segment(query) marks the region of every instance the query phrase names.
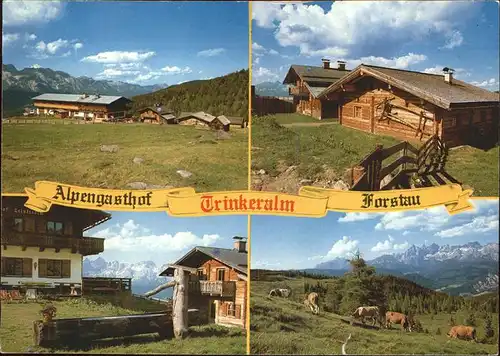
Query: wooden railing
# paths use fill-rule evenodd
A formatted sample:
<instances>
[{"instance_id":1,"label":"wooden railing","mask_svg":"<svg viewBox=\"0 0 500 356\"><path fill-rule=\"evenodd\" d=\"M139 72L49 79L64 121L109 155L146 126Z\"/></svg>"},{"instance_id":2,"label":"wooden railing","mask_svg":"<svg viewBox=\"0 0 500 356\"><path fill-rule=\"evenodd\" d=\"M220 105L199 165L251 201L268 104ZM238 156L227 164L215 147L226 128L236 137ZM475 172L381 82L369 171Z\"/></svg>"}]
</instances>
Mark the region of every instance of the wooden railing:
<instances>
[{"instance_id":1,"label":"wooden railing","mask_svg":"<svg viewBox=\"0 0 500 356\"><path fill-rule=\"evenodd\" d=\"M189 284L189 292L195 294L209 295L213 296L230 297L234 297L236 290L236 283L233 281L190 281Z\"/></svg>"},{"instance_id":2,"label":"wooden railing","mask_svg":"<svg viewBox=\"0 0 500 356\"><path fill-rule=\"evenodd\" d=\"M82 295L96 294L126 292L130 292L132 285L132 278L124 278L102 277L82 277Z\"/></svg>"},{"instance_id":3,"label":"wooden railing","mask_svg":"<svg viewBox=\"0 0 500 356\"><path fill-rule=\"evenodd\" d=\"M381 146L377 146L377 148L363 159L359 164L351 169L351 190L364 191L373 191L393 189L397 187L406 188L410 188L410 175L414 174L428 186L433 184L427 179L430 175L436 183L440 185L459 182L443 170L444 169L447 157L447 150L440 138L436 136L433 136L418 149L413 146L408 142L402 142L386 149Z\"/></svg>"},{"instance_id":4,"label":"wooden railing","mask_svg":"<svg viewBox=\"0 0 500 356\"><path fill-rule=\"evenodd\" d=\"M104 239L91 237L79 237L50 235L38 233L34 233L11 231L5 230L2 231L1 242L2 245L13 245L27 247L37 247L41 249L50 248L54 248L58 252L62 249L70 249L74 253L79 253L83 255L88 255L97 254L104 251Z\"/></svg>"}]
</instances>

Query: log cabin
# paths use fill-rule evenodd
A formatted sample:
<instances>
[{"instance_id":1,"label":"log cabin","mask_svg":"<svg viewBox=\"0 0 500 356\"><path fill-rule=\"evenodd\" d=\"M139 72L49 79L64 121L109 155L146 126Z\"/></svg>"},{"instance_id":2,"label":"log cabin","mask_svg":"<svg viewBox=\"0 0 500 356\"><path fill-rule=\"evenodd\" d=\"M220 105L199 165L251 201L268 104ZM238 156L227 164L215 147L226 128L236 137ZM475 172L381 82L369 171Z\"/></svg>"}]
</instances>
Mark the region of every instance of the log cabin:
<instances>
[{"instance_id":1,"label":"log cabin","mask_svg":"<svg viewBox=\"0 0 500 356\"><path fill-rule=\"evenodd\" d=\"M499 105L499 94L481 88L456 79L451 68L443 68L443 75L432 74L361 64L345 76L321 92L317 97L323 100L330 100L339 104L339 120L342 125L372 133L392 136L406 140L426 140L430 137L436 135L449 147L469 145L481 148L489 147L498 141Z\"/></svg>"},{"instance_id":2,"label":"log cabin","mask_svg":"<svg viewBox=\"0 0 500 356\"><path fill-rule=\"evenodd\" d=\"M201 112L189 113L181 113L177 120L180 125L192 125L197 126L208 127L212 129L219 130L229 131L231 122L228 118L223 115L217 117L207 113L200 111Z\"/></svg>"},{"instance_id":3,"label":"log cabin","mask_svg":"<svg viewBox=\"0 0 500 356\"><path fill-rule=\"evenodd\" d=\"M318 95L331 85L350 72L343 61L338 61L337 68L331 67L329 59L322 59L323 67L299 65L292 65L287 74L282 84L289 84L289 93L293 98L293 102L296 112L305 115L311 116L320 120L325 119L338 117L338 103L334 101L321 98Z\"/></svg>"},{"instance_id":4,"label":"log cabin","mask_svg":"<svg viewBox=\"0 0 500 356\"><path fill-rule=\"evenodd\" d=\"M199 317L203 323L213 323L228 326L246 327L247 285L248 265L247 258L246 239L241 237L234 237L234 249L211 247L195 247L173 264L196 269L197 273L191 273L189 277L188 298L188 308L194 308L199 310ZM175 268L169 267L159 275L161 276L173 276Z\"/></svg>"},{"instance_id":5,"label":"log cabin","mask_svg":"<svg viewBox=\"0 0 500 356\"><path fill-rule=\"evenodd\" d=\"M172 111L164 107L159 104L154 105L156 106L148 107L144 108L139 111L140 115L140 122L146 123L159 124L176 124L177 122L176 117Z\"/></svg>"},{"instance_id":6,"label":"log cabin","mask_svg":"<svg viewBox=\"0 0 500 356\"><path fill-rule=\"evenodd\" d=\"M127 106L132 101L122 96L89 95L85 94L81 95L77 94L69 94L47 93L32 98L33 104L36 108L36 115L54 115L63 118L74 118L88 120L92 120L96 122L100 122L125 117Z\"/></svg>"},{"instance_id":7,"label":"log cabin","mask_svg":"<svg viewBox=\"0 0 500 356\"><path fill-rule=\"evenodd\" d=\"M81 295L82 287L82 270L83 256L98 254L104 251L104 239L84 236L84 232L110 219L111 215L102 211L66 207L55 205L46 213L39 213L24 206L27 200L27 195L2 195L2 226L1 243L2 247L1 262L1 289L18 289L25 290L29 289L42 290L44 294L57 293L67 295Z\"/></svg>"}]
</instances>

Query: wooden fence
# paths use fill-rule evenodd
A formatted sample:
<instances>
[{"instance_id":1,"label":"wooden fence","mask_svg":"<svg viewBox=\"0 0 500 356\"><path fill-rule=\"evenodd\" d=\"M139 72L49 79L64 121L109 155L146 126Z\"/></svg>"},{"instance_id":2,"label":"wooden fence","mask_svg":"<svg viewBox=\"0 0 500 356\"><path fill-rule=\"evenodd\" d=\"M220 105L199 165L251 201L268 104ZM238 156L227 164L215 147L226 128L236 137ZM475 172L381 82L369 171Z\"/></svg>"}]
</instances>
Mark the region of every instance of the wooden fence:
<instances>
[{"instance_id":1,"label":"wooden fence","mask_svg":"<svg viewBox=\"0 0 500 356\"><path fill-rule=\"evenodd\" d=\"M256 87L252 86L252 100L251 98L252 106L252 114L259 116L281 113L294 113L296 109L292 98L285 97L265 96L260 96L255 94L255 88Z\"/></svg>"},{"instance_id":2,"label":"wooden fence","mask_svg":"<svg viewBox=\"0 0 500 356\"><path fill-rule=\"evenodd\" d=\"M410 188L414 184L419 184L423 186L443 185L453 183L461 184L444 170L447 157L448 151L444 144L439 137L433 136L418 149L406 141L400 143L385 149L380 145L352 169L350 178L351 190L362 191L373 191L393 189L397 188L404 189ZM411 175L415 175L419 179L419 183L411 183Z\"/></svg>"},{"instance_id":3,"label":"wooden fence","mask_svg":"<svg viewBox=\"0 0 500 356\"><path fill-rule=\"evenodd\" d=\"M96 277L82 277L82 295L103 294L126 292L131 293L131 289L132 283L131 278L118 278Z\"/></svg>"}]
</instances>

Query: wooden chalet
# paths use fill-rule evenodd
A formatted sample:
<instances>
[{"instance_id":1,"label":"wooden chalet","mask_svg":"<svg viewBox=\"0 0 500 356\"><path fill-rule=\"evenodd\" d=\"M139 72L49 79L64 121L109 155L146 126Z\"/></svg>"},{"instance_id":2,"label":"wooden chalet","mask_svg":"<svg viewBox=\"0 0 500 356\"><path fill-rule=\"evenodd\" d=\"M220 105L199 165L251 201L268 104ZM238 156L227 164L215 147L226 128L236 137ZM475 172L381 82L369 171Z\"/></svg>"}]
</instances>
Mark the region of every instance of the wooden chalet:
<instances>
[{"instance_id":1,"label":"wooden chalet","mask_svg":"<svg viewBox=\"0 0 500 356\"><path fill-rule=\"evenodd\" d=\"M44 293L81 294L82 286L82 263L83 256L98 254L104 250L104 239L84 236L84 232L110 219L112 216L102 211L64 207L56 205L52 206L49 212L42 214L29 209L24 206L28 196L22 195L2 195L2 226L1 243L2 247L1 262L1 289L43 290Z\"/></svg>"},{"instance_id":2,"label":"wooden chalet","mask_svg":"<svg viewBox=\"0 0 500 356\"><path fill-rule=\"evenodd\" d=\"M188 308L198 309L200 318L206 323L213 323L230 326L238 326L244 328L246 324L247 286L248 265L247 260L246 239L239 237L235 237L234 248L230 249L211 247L195 247L172 265L195 269L196 273L189 274L189 285ZM169 267L159 275L162 276L174 276L174 267Z\"/></svg>"},{"instance_id":3,"label":"wooden chalet","mask_svg":"<svg viewBox=\"0 0 500 356\"><path fill-rule=\"evenodd\" d=\"M179 116L177 120L180 125L191 125L209 127L216 130L220 130L229 131L231 122L226 116L222 115L217 117L207 113L200 111L201 112L189 113L183 113Z\"/></svg>"},{"instance_id":4,"label":"wooden chalet","mask_svg":"<svg viewBox=\"0 0 500 356\"><path fill-rule=\"evenodd\" d=\"M32 98L33 104L36 108L36 115L51 115L63 118L74 118L88 120L92 120L96 122L106 121L125 117L127 105L132 101L122 96L113 96L80 94L69 94L47 93Z\"/></svg>"},{"instance_id":5,"label":"wooden chalet","mask_svg":"<svg viewBox=\"0 0 500 356\"><path fill-rule=\"evenodd\" d=\"M139 111L140 115L140 121L144 123L161 124L177 124L177 118L172 111L158 104L154 106L144 108Z\"/></svg>"},{"instance_id":6,"label":"wooden chalet","mask_svg":"<svg viewBox=\"0 0 500 356\"><path fill-rule=\"evenodd\" d=\"M293 103L295 106L295 111L301 114L311 116L318 119L334 118L338 118L338 103L318 96L322 92L328 87L350 72L345 67L345 62L339 61L336 68L331 67L329 59L322 59L323 63L322 67L299 65L292 65L289 70L283 82L289 85L289 93L293 98Z\"/></svg>"},{"instance_id":7,"label":"wooden chalet","mask_svg":"<svg viewBox=\"0 0 500 356\"><path fill-rule=\"evenodd\" d=\"M453 70L445 67L443 75L430 74L362 64L318 94L318 99L331 101L339 105L339 119L341 124L353 128L377 134L388 135L408 140L426 140L433 136L437 136L449 147L467 144L478 147L494 144L498 141L499 94L475 86L453 78Z\"/></svg>"}]
</instances>

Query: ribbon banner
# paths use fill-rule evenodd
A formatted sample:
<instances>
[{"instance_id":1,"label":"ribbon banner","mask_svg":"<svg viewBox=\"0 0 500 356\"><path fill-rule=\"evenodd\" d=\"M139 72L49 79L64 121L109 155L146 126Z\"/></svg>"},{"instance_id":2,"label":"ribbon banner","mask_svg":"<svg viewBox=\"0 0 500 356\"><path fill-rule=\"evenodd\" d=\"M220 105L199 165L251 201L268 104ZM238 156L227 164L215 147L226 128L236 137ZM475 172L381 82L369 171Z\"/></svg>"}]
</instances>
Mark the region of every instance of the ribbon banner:
<instances>
[{"instance_id":1,"label":"ribbon banner","mask_svg":"<svg viewBox=\"0 0 500 356\"><path fill-rule=\"evenodd\" d=\"M444 205L450 214L456 214L473 208L469 200L473 190L462 190L461 185L453 184L444 186L406 190L394 190L370 192L344 191L306 186L301 188L298 195L293 195L269 192L237 191L202 193L196 193L193 188L138 190L114 190L79 187L44 181L40 181L35 183L35 190L26 188L28 199L24 206L34 211L43 213L48 211L53 204L78 208L123 211L164 211L173 216L248 215L277 215L307 217L324 217L329 210L343 212L388 212L406 210L415 210Z\"/></svg>"},{"instance_id":2,"label":"ribbon banner","mask_svg":"<svg viewBox=\"0 0 500 356\"><path fill-rule=\"evenodd\" d=\"M167 196L175 196L176 194L187 193L196 194L193 188L162 189L142 190L114 190L72 186L59 183L43 181L39 181L35 183L35 189L25 188L28 198L24 206L35 211L44 213L50 210L52 204L85 209L95 209L121 211L137 211L141 212L152 211L164 211L168 209L168 205Z\"/></svg>"}]
</instances>

